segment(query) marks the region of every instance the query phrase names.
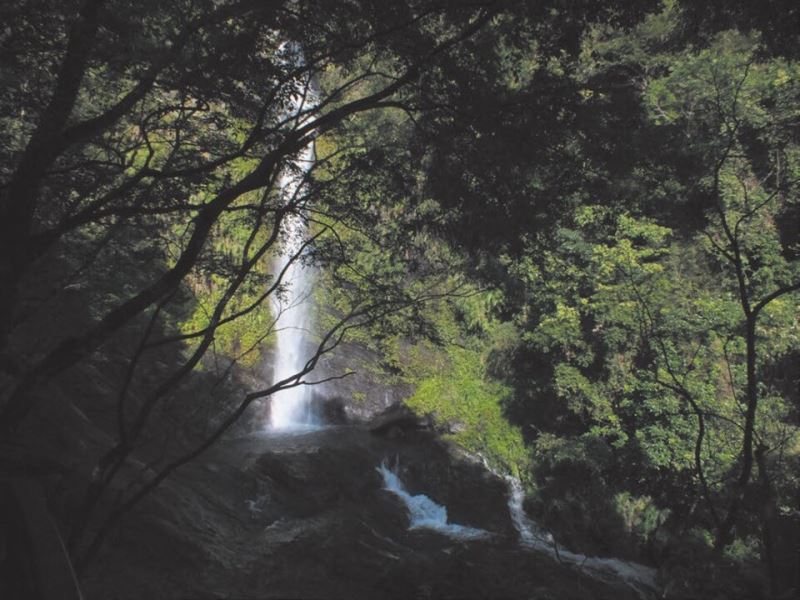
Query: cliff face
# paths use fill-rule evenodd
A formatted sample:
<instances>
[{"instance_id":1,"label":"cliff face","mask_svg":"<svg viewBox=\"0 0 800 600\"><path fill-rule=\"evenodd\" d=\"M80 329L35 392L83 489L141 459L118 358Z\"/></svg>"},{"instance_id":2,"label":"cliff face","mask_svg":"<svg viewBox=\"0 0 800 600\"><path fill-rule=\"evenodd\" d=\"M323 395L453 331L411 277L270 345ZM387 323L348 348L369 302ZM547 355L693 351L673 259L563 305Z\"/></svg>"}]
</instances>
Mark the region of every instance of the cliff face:
<instances>
[{"instance_id":1,"label":"cliff face","mask_svg":"<svg viewBox=\"0 0 800 600\"><path fill-rule=\"evenodd\" d=\"M323 408L331 422L347 422L357 424L366 424L388 408L399 404L412 393L412 386L386 374L380 367L380 356L360 344L354 343L344 343L319 367L320 378L337 377L349 373L340 379L322 385L314 391L318 397L325 400Z\"/></svg>"}]
</instances>

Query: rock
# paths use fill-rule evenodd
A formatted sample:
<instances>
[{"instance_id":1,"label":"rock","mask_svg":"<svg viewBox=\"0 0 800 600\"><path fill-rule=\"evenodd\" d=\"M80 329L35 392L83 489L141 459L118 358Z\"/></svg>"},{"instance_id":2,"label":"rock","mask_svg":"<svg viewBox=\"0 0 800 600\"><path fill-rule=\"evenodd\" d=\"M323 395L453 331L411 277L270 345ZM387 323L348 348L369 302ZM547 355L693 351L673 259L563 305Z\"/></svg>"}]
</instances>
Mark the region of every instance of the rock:
<instances>
[{"instance_id":1,"label":"rock","mask_svg":"<svg viewBox=\"0 0 800 600\"><path fill-rule=\"evenodd\" d=\"M143 598L349 598L355 600L397 600L413 598L505 598L634 600L635 594L595 581L540 554L519 549L515 535L506 535L508 515L504 485L475 464L455 455L402 406L391 409L373 426L382 431L405 431L398 440L360 428L329 428L301 435L274 436L264 432L223 442L196 463L189 464L150 496L111 539L85 580L86 600L114 597L123 600ZM496 534L486 540L460 541L427 529L410 530L406 506L397 496L383 489L382 478L375 468L384 460L396 462L409 493L424 494L446 505L451 522L487 528Z\"/></svg>"},{"instance_id":2,"label":"rock","mask_svg":"<svg viewBox=\"0 0 800 600\"><path fill-rule=\"evenodd\" d=\"M438 426L437 429L440 433L451 434L455 434L463 432L467 430L467 426L465 423L458 421L452 422L446 422Z\"/></svg>"},{"instance_id":3,"label":"rock","mask_svg":"<svg viewBox=\"0 0 800 600\"><path fill-rule=\"evenodd\" d=\"M376 435L384 435L392 439L401 438L406 431L424 430L430 430L431 426L430 419L423 417L419 417L404 404L401 401L390 406L367 423L367 427L370 432Z\"/></svg>"},{"instance_id":4,"label":"rock","mask_svg":"<svg viewBox=\"0 0 800 600\"><path fill-rule=\"evenodd\" d=\"M410 395L411 389L408 384L392 381L382 368L380 355L358 343L344 343L326 358L326 362L315 370L315 378L336 377L349 372L349 375L328 384L323 384L314 388L342 412L347 423L362 425L369 422L386 409Z\"/></svg>"},{"instance_id":5,"label":"rock","mask_svg":"<svg viewBox=\"0 0 800 600\"><path fill-rule=\"evenodd\" d=\"M423 455L416 460L411 453L400 465L401 477L411 493L423 493L439 504L447 507L449 521L488 530L504 538L516 539L516 533L507 508L507 487L505 482L486 470L481 464L467 460L453 453L448 444L437 442L426 444Z\"/></svg>"},{"instance_id":6,"label":"rock","mask_svg":"<svg viewBox=\"0 0 800 600\"><path fill-rule=\"evenodd\" d=\"M344 398L338 397L328 397L319 399L315 394L313 401L319 402L316 412L320 417L321 421L326 424L333 425L339 425L348 423L348 419L346 407L347 403Z\"/></svg>"}]
</instances>

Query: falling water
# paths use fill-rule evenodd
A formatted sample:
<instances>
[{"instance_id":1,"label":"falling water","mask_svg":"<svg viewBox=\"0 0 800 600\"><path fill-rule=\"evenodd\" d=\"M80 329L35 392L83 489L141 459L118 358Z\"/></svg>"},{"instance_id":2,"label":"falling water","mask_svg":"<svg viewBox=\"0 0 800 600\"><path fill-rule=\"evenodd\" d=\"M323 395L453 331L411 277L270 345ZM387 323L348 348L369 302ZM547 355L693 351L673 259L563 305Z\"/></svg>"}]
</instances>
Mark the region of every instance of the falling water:
<instances>
[{"instance_id":1,"label":"falling water","mask_svg":"<svg viewBox=\"0 0 800 600\"><path fill-rule=\"evenodd\" d=\"M558 546L552 535L546 532L527 516L523 508L524 493L520 481L513 477L505 477L509 487L508 505L510 516L519 536L520 544L524 547L548 554L560 562L575 565L589 575L597 579L611 583L620 581L635 589L643 598L652 597L657 587L655 570L644 565L612 558L588 557L582 554L577 554Z\"/></svg>"},{"instance_id":2,"label":"falling water","mask_svg":"<svg viewBox=\"0 0 800 600\"><path fill-rule=\"evenodd\" d=\"M481 529L448 522L447 511L445 507L438 504L425 495L412 495L406 489L396 472L389 468L384 461L377 469L383 478L384 488L399 497L405 505L409 513L410 520L409 529L418 529L423 528L433 530L453 538L463 540L480 539L490 535L488 531Z\"/></svg>"},{"instance_id":3,"label":"falling water","mask_svg":"<svg viewBox=\"0 0 800 600\"><path fill-rule=\"evenodd\" d=\"M274 301L278 315L276 341L276 355L272 380L276 382L291 376L303 369L308 358L307 347L307 336L311 322L309 307L313 281L313 270L293 257L301 250L304 241L305 225L298 215L290 215L287 219L285 256L279 269L286 268L284 279L287 291ZM312 406L309 386L301 384L282 391L274 396L271 403L270 424L274 430L293 430L311 428L319 425ZM281 182L285 188L299 184L292 180ZM307 155L309 161L313 152L309 148Z\"/></svg>"},{"instance_id":4,"label":"falling water","mask_svg":"<svg viewBox=\"0 0 800 600\"><path fill-rule=\"evenodd\" d=\"M309 308L313 284L313 269L302 262L301 257L307 234L307 226L301 215L289 212L283 221L283 252L277 268L278 273L284 272L283 279L284 291L273 300L277 316L276 339L276 355L273 367L273 382L279 382L302 371L308 359L308 336L311 319ZM313 410L309 385L300 384L281 391L272 397L270 409L270 427L275 430L289 431L313 429L319 426L319 421ZM314 159L314 150L312 142L303 149L290 168L284 171L277 183L285 203L294 202L303 192L303 185ZM298 115L314 102L312 90L306 85L295 92L291 99L290 115ZM288 60L298 63L302 61L302 56L296 48ZM303 116L297 119L302 123Z\"/></svg>"},{"instance_id":5,"label":"falling water","mask_svg":"<svg viewBox=\"0 0 800 600\"><path fill-rule=\"evenodd\" d=\"M496 476L505 480L508 489L507 502L510 517L519 537L519 544L524 548L547 554L561 563L574 565L593 578L610 583L622 582L637 591L641 598L653 598L658 588L656 570L641 564L613 558L592 557L572 552L559 545L552 535L541 527L527 515L524 509L524 491L521 481L516 477L501 474L490 465L485 456L479 454L472 457Z\"/></svg>"}]
</instances>

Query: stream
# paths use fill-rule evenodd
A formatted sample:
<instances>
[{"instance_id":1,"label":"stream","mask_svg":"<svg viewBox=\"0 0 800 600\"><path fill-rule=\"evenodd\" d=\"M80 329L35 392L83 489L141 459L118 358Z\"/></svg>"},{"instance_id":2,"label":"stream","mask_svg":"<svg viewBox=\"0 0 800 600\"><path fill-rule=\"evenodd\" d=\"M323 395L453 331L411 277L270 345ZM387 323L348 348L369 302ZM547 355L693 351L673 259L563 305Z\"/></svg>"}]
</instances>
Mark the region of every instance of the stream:
<instances>
[{"instance_id":1,"label":"stream","mask_svg":"<svg viewBox=\"0 0 800 600\"><path fill-rule=\"evenodd\" d=\"M260 432L223 442L159 487L128 519L135 527L122 527L85 582L86 597L127 599L154 598L308 598L331 599L487 598L634 599L653 595L644 579L562 550L554 559L552 547L542 548L518 525L519 516L508 510L518 501L505 482L474 461L456 458L447 446L425 431L408 432L396 439L345 426L290 433ZM636 573L646 568L619 562Z\"/></svg>"}]
</instances>

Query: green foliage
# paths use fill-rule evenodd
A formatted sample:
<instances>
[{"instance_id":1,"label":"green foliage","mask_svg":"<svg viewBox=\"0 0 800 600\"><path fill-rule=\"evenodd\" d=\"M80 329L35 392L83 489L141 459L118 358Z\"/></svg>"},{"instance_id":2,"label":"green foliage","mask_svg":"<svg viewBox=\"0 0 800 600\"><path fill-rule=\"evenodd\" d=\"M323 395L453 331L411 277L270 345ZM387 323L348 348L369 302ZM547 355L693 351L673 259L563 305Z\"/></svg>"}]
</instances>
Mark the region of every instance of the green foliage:
<instances>
[{"instance_id":1,"label":"green foliage","mask_svg":"<svg viewBox=\"0 0 800 600\"><path fill-rule=\"evenodd\" d=\"M518 427L511 425L504 413L503 405L511 390L500 383L489 380L479 351L450 346L447 351L448 360L419 381L414 393L407 401L408 406L421 415L432 415L438 424L446 430L453 431L447 436L471 452L485 456L491 465L518 476L525 476L529 463L529 452L525 445Z\"/></svg>"},{"instance_id":2,"label":"green foliage","mask_svg":"<svg viewBox=\"0 0 800 600\"><path fill-rule=\"evenodd\" d=\"M469 293L457 300L433 302L412 316L400 313L359 334L359 341L382 353L387 372L416 388L408 403L420 413L431 413L454 440L534 482L536 510L545 521L580 542L579 522L597 541L613 535L645 545L673 543L705 557L735 494L732 484L743 462L744 397L748 382L743 296L752 304L798 282L798 237L792 226L799 211L800 155L796 142L800 77L796 61L770 55L758 31L717 30L692 37L685 3L671 1L626 29L602 19L585 25L572 51L552 52L552 40L520 15L497 17L491 29L426 79L420 96L436 107L459 107L420 113L412 124L397 114L357 122L341 137L322 140L339 201L367 205L389 197L391 208L359 230L339 233L356 258L326 274L330 285L320 303L342 313L362 294L381 293L372 284L378 277L403 283L405 291L445 288L431 274L446 269ZM787 506L799 486L789 467L798 461L796 397L785 367L800 354L797 293L789 291L767 302L757 320L756 339L757 408L753 436L766 449L778 506ZM752 536L764 527L752 504L738 525L737 560L753 557ZM350 181L345 174L351 164L392 165L393 176ZM356 139L359 150L342 157L335 150ZM760 496L755 474L747 498ZM729 257L741 257L741 273ZM574 489L589 479L588 492Z\"/></svg>"},{"instance_id":3,"label":"green foliage","mask_svg":"<svg viewBox=\"0 0 800 600\"><path fill-rule=\"evenodd\" d=\"M616 512L623 518L625 527L627 531L635 534L637 538L645 540L651 539L658 529L662 526L669 516L669 509L660 509L653 503L653 499L647 496L635 497L629 492L625 491L617 494L614 498Z\"/></svg>"},{"instance_id":4,"label":"green foliage","mask_svg":"<svg viewBox=\"0 0 800 600\"><path fill-rule=\"evenodd\" d=\"M260 363L264 358L263 351L274 342L274 315L270 302L264 301L247 313L219 326L214 333L214 352L230 359L236 359L242 367L252 367ZM221 298L226 280L212 274L204 283L195 286L195 300L193 314L179 324L181 333L188 334L202 331L211 324L212 312ZM257 303L262 292L259 288L239 294L229 303L222 319L235 314Z\"/></svg>"}]
</instances>

